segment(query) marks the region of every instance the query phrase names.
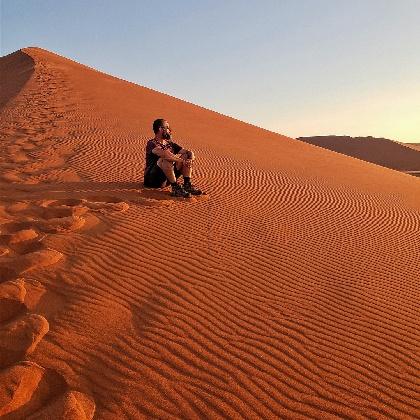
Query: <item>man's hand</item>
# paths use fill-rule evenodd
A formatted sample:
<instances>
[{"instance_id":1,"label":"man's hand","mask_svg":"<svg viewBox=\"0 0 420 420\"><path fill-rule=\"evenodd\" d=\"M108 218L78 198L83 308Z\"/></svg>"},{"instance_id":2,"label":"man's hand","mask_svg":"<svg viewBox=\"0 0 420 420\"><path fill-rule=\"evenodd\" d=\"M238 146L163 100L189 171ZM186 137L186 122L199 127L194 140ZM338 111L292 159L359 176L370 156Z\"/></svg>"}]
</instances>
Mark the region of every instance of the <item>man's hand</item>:
<instances>
[{"instance_id":1,"label":"man's hand","mask_svg":"<svg viewBox=\"0 0 420 420\"><path fill-rule=\"evenodd\" d=\"M165 150L162 156L165 159L174 162L183 162L183 156L179 154L172 154L169 150Z\"/></svg>"},{"instance_id":2,"label":"man's hand","mask_svg":"<svg viewBox=\"0 0 420 420\"><path fill-rule=\"evenodd\" d=\"M189 167L188 168L192 166L193 160L191 159L184 159L183 163L185 167Z\"/></svg>"},{"instance_id":3,"label":"man's hand","mask_svg":"<svg viewBox=\"0 0 420 420\"><path fill-rule=\"evenodd\" d=\"M187 150L185 154L187 159L192 160L196 159L195 158L194 153L191 151Z\"/></svg>"}]
</instances>

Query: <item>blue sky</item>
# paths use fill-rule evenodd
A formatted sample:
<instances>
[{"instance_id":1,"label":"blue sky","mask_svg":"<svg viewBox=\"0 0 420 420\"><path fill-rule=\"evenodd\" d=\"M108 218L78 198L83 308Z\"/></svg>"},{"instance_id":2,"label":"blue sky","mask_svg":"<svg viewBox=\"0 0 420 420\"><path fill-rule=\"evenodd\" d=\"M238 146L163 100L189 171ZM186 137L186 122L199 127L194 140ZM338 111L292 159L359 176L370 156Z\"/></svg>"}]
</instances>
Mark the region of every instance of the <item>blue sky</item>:
<instances>
[{"instance_id":1,"label":"blue sky","mask_svg":"<svg viewBox=\"0 0 420 420\"><path fill-rule=\"evenodd\" d=\"M369 135L409 142L420 142L420 0L164 0L160 1L130 0L71 0L63 1L41 0L0 0L1 56L30 45L41 47L116 76L291 137L328 134L362 136Z\"/></svg>"}]
</instances>

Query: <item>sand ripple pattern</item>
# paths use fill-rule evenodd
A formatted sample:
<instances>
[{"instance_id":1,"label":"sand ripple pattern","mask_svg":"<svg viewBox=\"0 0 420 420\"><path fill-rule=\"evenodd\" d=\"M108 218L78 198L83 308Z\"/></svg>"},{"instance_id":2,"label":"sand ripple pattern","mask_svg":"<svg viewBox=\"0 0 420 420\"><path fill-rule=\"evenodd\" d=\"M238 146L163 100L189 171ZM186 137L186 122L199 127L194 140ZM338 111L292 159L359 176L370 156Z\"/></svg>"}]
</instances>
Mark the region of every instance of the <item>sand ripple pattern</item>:
<instances>
[{"instance_id":1,"label":"sand ripple pattern","mask_svg":"<svg viewBox=\"0 0 420 420\"><path fill-rule=\"evenodd\" d=\"M74 307L86 307L86 318L94 306L99 318L111 307L123 317L113 325L106 324L108 343L95 350L76 349L76 359L82 359L80 369L94 360L110 375L99 379L93 370L89 375L104 402L109 391L120 401L124 401L124 395L140 395L135 401L123 405L107 400L104 417L112 418L112 413L129 418L133 416L192 417L278 417L307 418L416 417L419 413L417 401L420 396L418 344L418 247L415 236L419 228L420 214L400 206L396 197L362 195L354 191L336 190L283 175L257 172L241 176L241 169L222 169L222 163L214 173L207 171L206 176L212 191L211 200L188 207L128 212L118 222L118 227L83 246L83 256L75 267L75 275L84 286L83 296L75 297ZM179 222L187 219L192 229L183 234L184 241L162 241L162 237L173 237L171 228L174 218ZM76 315L68 314L62 321L62 331L80 328L80 335L87 326L75 324ZM259 181L271 186L278 199L266 199L257 187ZM400 252L396 261L389 261L389 246ZM231 177L234 187L228 190L220 179ZM343 262L342 255L352 255L352 259ZM160 230L155 229L154 220L160 220ZM120 324L124 324L127 334L122 334ZM108 363L120 359L109 369Z\"/></svg>"}]
</instances>

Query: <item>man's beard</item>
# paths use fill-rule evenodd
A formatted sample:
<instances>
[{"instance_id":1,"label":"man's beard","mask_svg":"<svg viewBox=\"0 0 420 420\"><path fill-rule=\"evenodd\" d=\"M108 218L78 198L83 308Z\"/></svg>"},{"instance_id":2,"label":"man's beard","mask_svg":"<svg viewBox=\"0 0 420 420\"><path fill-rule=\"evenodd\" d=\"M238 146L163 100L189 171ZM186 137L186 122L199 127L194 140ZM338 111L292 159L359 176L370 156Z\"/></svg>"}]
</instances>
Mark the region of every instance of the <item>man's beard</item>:
<instances>
[{"instance_id":1,"label":"man's beard","mask_svg":"<svg viewBox=\"0 0 420 420\"><path fill-rule=\"evenodd\" d=\"M171 134L169 133L163 133L162 138L166 140L172 139L171 138Z\"/></svg>"}]
</instances>

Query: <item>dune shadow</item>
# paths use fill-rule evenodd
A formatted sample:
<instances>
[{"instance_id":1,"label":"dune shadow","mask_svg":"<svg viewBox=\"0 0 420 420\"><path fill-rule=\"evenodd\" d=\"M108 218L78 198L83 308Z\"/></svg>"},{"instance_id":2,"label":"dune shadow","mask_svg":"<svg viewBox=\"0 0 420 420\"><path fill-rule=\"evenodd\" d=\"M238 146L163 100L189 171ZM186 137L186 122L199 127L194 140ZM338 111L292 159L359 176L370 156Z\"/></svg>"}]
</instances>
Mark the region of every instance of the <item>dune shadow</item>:
<instances>
[{"instance_id":1,"label":"dune shadow","mask_svg":"<svg viewBox=\"0 0 420 420\"><path fill-rule=\"evenodd\" d=\"M72 206L82 204L83 199L93 202L103 202L110 203L129 202L135 204L140 204L149 205L155 202L170 200L169 189L159 189L145 188L142 182L101 182L79 181L77 182L55 183L29 184L11 183L0 183L0 199L6 202L15 201L48 200L57 201L56 205L68 205Z\"/></svg>"},{"instance_id":2,"label":"dune shadow","mask_svg":"<svg viewBox=\"0 0 420 420\"><path fill-rule=\"evenodd\" d=\"M17 96L34 72L35 63L31 57L22 51L19 50L15 52L0 58L0 111L16 96Z\"/></svg>"}]
</instances>

